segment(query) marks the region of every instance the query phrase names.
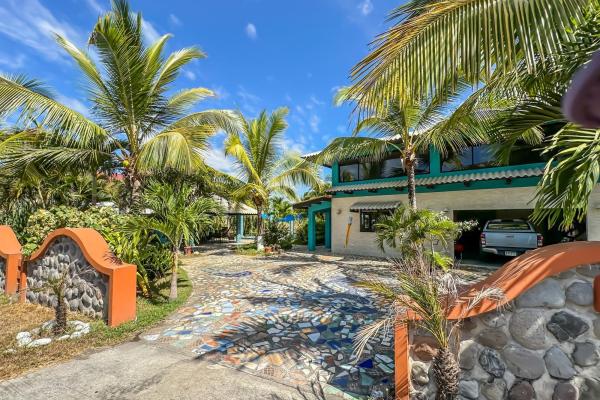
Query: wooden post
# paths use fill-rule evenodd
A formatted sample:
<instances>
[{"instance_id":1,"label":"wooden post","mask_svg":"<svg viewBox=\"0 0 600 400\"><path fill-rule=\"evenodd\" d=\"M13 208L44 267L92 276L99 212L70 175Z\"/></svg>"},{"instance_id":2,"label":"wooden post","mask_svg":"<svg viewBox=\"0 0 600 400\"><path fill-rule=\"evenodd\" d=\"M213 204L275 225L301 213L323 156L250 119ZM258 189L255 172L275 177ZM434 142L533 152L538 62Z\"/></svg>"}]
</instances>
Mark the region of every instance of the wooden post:
<instances>
[{"instance_id":1,"label":"wooden post","mask_svg":"<svg viewBox=\"0 0 600 400\"><path fill-rule=\"evenodd\" d=\"M410 390L410 376L409 353L409 335L407 323L397 321L395 328L395 399L398 400L409 400Z\"/></svg>"}]
</instances>

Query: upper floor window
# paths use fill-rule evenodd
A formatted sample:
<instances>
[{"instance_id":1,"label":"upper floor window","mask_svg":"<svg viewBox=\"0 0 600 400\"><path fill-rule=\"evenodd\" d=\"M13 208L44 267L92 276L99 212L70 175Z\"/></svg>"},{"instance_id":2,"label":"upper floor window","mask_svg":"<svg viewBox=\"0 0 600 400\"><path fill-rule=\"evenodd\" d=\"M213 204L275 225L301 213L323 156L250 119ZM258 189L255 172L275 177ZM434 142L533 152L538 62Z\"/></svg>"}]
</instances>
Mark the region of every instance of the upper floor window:
<instances>
[{"instance_id":1,"label":"upper floor window","mask_svg":"<svg viewBox=\"0 0 600 400\"><path fill-rule=\"evenodd\" d=\"M382 161L372 162L352 162L339 165L339 182L345 182L398 177L406 175L402 160L398 153L393 153L390 157ZM427 152L418 156L415 166L415 174L427 174L430 170L429 153Z\"/></svg>"},{"instance_id":2,"label":"upper floor window","mask_svg":"<svg viewBox=\"0 0 600 400\"><path fill-rule=\"evenodd\" d=\"M498 165L498 163L491 145L481 145L468 148L457 154L453 154L443 160L441 170L445 172L484 168L488 168ZM540 152L535 150L530 146L522 144L517 144L512 149L508 165L519 165L532 163L545 162Z\"/></svg>"}]
</instances>

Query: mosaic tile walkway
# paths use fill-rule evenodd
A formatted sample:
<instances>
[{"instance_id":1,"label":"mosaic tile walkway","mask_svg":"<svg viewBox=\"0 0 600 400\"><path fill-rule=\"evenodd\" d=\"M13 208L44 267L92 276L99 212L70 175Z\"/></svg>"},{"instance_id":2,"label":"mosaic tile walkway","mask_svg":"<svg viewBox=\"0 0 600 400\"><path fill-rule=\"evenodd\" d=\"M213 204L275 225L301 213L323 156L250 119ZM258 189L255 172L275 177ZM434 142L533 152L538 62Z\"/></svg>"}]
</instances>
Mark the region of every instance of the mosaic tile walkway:
<instances>
[{"instance_id":1,"label":"mosaic tile walkway","mask_svg":"<svg viewBox=\"0 0 600 400\"><path fill-rule=\"evenodd\" d=\"M186 260L186 267L194 285L194 292L188 304L163 324L142 336L143 340L176 347L197 357L294 386L308 386L312 382L319 382L326 393L346 398L379 397L393 388L393 342L391 333L382 332L371 340L359 360L353 353L353 343L359 328L381 317L386 308L383 300L372 296L351 283L371 277L381 279L389 276L388 263L363 259L312 255L292 252L285 255L262 258L239 256L221 245Z\"/></svg>"}]
</instances>

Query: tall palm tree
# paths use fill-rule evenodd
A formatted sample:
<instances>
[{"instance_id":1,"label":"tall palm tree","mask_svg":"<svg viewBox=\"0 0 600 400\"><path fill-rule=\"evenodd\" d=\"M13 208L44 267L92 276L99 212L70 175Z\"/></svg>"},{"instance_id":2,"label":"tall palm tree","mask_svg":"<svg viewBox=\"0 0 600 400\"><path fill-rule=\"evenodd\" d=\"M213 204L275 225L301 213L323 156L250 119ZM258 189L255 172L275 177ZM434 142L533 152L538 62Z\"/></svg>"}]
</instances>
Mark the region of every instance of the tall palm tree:
<instances>
[{"instance_id":1,"label":"tall palm tree","mask_svg":"<svg viewBox=\"0 0 600 400\"><path fill-rule=\"evenodd\" d=\"M584 18L586 6L598 0L468 0L450 1L428 0L412 0L391 12L389 19L395 24L373 41L373 50L353 68L351 75L353 79L352 93L360 95L360 111L383 111L391 98L420 99L428 97L442 89L447 81L456 82L460 77L475 85L486 81L497 71L504 73L511 71L522 61L529 72L534 72L549 58L560 51L560 43L572 39L572 27Z\"/></svg>"},{"instance_id":2,"label":"tall palm tree","mask_svg":"<svg viewBox=\"0 0 600 400\"><path fill-rule=\"evenodd\" d=\"M458 152L467 146L484 142L487 137L486 133L477 129L467 128L465 119L449 119L444 116L445 106L444 101L451 99L447 96L427 101L391 101L383 113L372 112L359 121L351 137L336 138L315 158L319 161L332 162L344 159L359 159L366 162L374 162L381 161L389 157L391 152L397 151L402 162L402 167L407 176L408 202L412 209L417 209L415 171L420 153L428 152L429 146L433 146L444 155L449 152ZM349 98L349 91L342 91L338 97L340 101L348 101L356 98ZM364 132L367 136L357 136Z\"/></svg>"},{"instance_id":3,"label":"tall palm tree","mask_svg":"<svg viewBox=\"0 0 600 400\"><path fill-rule=\"evenodd\" d=\"M43 137L32 130L23 135L23 150L20 156L11 158L12 162L5 162L4 168L25 163L40 163L44 166L59 164L64 166L83 165L98 167L108 159L122 169L127 193L126 204L129 208L139 200L142 177L149 171L171 168L185 172L193 172L202 162L202 151L208 147L208 137L220 129L234 131L236 127L232 112L213 110L188 113L197 102L214 94L209 90L202 88L192 88L169 94L171 86L183 68L192 61L204 57L204 53L194 47L182 49L165 56L164 49L170 35L166 35L146 46L142 39L142 17L132 13L126 0L113 0L111 11L99 18L90 35L89 46L94 51L99 61L99 66L92 56L60 35L56 35L57 42L73 59L85 78L91 104L90 118L54 100L49 92L28 81L0 76L0 117L16 113L20 115L22 124L34 121L46 130ZM32 137L44 144L33 147L28 145Z\"/></svg>"},{"instance_id":4,"label":"tall palm tree","mask_svg":"<svg viewBox=\"0 0 600 400\"><path fill-rule=\"evenodd\" d=\"M296 199L296 194L294 188L295 184L303 184L317 188L321 183L316 165L308 162L296 154L283 152L282 145L283 136L288 125L285 119L288 113L288 108L278 108L269 115L263 110L256 119L248 120L238 112L238 116L241 123L240 132L230 133L225 142L225 154L233 157L238 170L239 187L233 191L232 195L239 200L250 200L258 212L257 231L257 248L263 248L262 238L264 233L263 219L262 215L268 206L269 199L272 194L279 194L289 199Z\"/></svg>"},{"instance_id":5,"label":"tall palm tree","mask_svg":"<svg viewBox=\"0 0 600 400\"><path fill-rule=\"evenodd\" d=\"M176 189L172 185L152 182L145 191L143 197L144 205L151 210L151 215L132 217L127 223L125 230L133 233L142 231L149 232L159 232L168 240L171 246L173 256L172 262L169 300L177 299L177 288L179 253L181 246L195 238L199 238L210 232L213 227L213 219L222 211L216 202L210 198L198 197L193 196L193 190L188 184Z\"/></svg>"}]
</instances>

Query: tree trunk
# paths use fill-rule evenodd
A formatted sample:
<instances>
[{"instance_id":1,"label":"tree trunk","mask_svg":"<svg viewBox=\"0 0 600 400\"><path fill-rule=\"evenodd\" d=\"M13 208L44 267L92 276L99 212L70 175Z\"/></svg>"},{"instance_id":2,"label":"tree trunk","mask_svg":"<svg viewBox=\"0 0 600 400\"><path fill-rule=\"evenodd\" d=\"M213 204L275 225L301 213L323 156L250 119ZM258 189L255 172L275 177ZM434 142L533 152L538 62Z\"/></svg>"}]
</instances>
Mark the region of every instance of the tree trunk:
<instances>
[{"instance_id":1,"label":"tree trunk","mask_svg":"<svg viewBox=\"0 0 600 400\"><path fill-rule=\"evenodd\" d=\"M138 173L134 169L128 168L125 171L125 212L129 213L133 210L137 209L140 205L141 195L141 180Z\"/></svg>"},{"instance_id":2,"label":"tree trunk","mask_svg":"<svg viewBox=\"0 0 600 400\"><path fill-rule=\"evenodd\" d=\"M57 336L65 333L67 326L67 305L64 299L64 296L62 292L57 293L57 305L55 308L55 324L53 328L53 334Z\"/></svg>"},{"instance_id":3,"label":"tree trunk","mask_svg":"<svg viewBox=\"0 0 600 400\"><path fill-rule=\"evenodd\" d=\"M263 240L264 236L264 227L262 215L262 208L259 206L257 206L257 231L256 242L257 250L262 251L264 248L264 244Z\"/></svg>"},{"instance_id":4,"label":"tree trunk","mask_svg":"<svg viewBox=\"0 0 600 400\"><path fill-rule=\"evenodd\" d=\"M91 201L91 205L94 206L96 205L97 201L97 171L95 170L93 171L92 172L92 186Z\"/></svg>"},{"instance_id":5,"label":"tree trunk","mask_svg":"<svg viewBox=\"0 0 600 400\"><path fill-rule=\"evenodd\" d=\"M178 288L177 284L178 280L178 272L177 274L178 268L178 249L174 247L173 256L173 263L171 273L170 291L169 296L170 301L176 300L178 296Z\"/></svg>"},{"instance_id":6,"label":"tree trunk","mask_svg":"<svg viewBox=\"0 0 600 400\"><path fill-rule=\"evenodd\" d=\"M433 365L432 365L434 377L438 388L436 396L436 400L453 400L457 398L459 390L459 379L460 369L454 355L449 348L440 348L433 360Z\"/></svg>"},{"instance_id":7,"label":"tree trunk","mask_svg":"<svg viewBox=\"0 0 600 400\"><path fill-rule=\"evenodd\" d=\"M410 153L404 160L404 164L407 177L408 200L409 206L412 210L416 210L417 208L416 194L415 175L415 157L414 153Z\"/></svg>"}]
</instances>

